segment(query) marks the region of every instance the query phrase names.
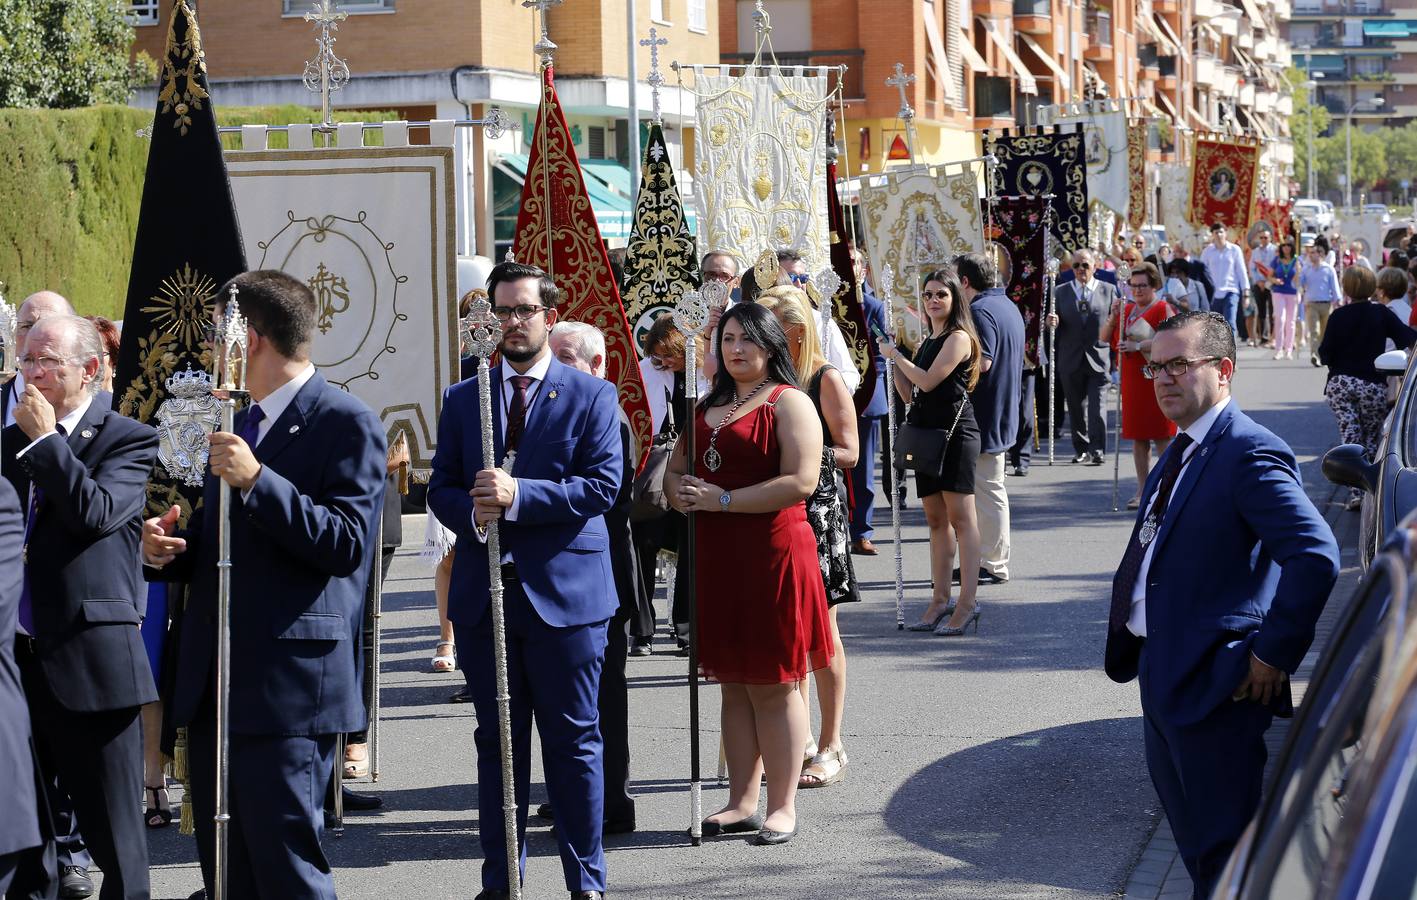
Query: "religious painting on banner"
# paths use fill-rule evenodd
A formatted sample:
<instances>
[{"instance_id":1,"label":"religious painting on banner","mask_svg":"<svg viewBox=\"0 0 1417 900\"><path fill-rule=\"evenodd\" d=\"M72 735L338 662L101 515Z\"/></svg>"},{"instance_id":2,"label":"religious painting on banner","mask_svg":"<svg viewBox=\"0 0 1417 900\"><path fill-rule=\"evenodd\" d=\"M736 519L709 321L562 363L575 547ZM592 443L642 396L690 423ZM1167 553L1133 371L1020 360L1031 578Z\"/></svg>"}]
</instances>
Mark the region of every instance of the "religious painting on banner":
<instances>
[{"instance_id":1,"label":"religious painting on banner","mask_svg":"<svg viewBox=\"0 0 1417 900\"><path fill-rule=\"evenodd\" d=\"M575 147L556 92L553 66L543 65L541 98L515 233L514 255L518 262L537 266L548 272L564 295L558 310L561 319L587 323L600 329L606 339L606 376L617 385L620 404L630 422L637 449L637 469L648 453L653 435L650 411L639 369L639 356L588 196Z\"/></svg>"},{"instance_id":2,"label":"religious painting on banner","mask_svg":"<svg viewBox=\"0 0 1417 900\"><path fill-rule=\"evenodd\" d=\"M992 198L989 205L990 221L988 231L990 250L1006 293L1019 309L1025 324L1025 365L1036 368L1040 363L1039 346L1046 291L1044 275L1049 232L1047 225L1048 208L1045 200L1037 197L1004 196Z\"/></svg>"},{"instance_id":3,"label":"religious painting on banner","mask_svg":"<svg viewBox=\"0 0 1417 900\"><path fill-rule=\"evenodd\" d=\"M206 341L214 300L221 285L247 268L208 85L203 48L195 12L188 0L171 2L167 42L160 73L157 103L125 305L121 343L114 376L113 403L117 412L160 429L159 463L148 483L147 515L160 515L176 504L184 528L192 511L201 506L208 434L217 426L216 407L210 397L210 349Z\"/></svg>"},{"instance_id":4,"label":"religious painting on banner","mask_svg":"<svg viewBox=\"0 0 1417 900\"><path fill-rule=\"evenodd\" d=\"M637 353L643 353L645 336L659 315L672 312L682 294L698 287L700 279L698 257L694 238L690 231L661 126L656 123L650 128L635 209L635 219L627 246L625 270L625 306Z\"/></svg>"},{"instance_id":5,"label":"religious painting on banner","mask_svg":"<svg viewBox=\"0 0 1417 900\"><path fill-rule=\"evenodd\" d=\"M1129 192L1129 198L1127 210L1127 225L1134 233L1146 226L1150 205L1147 201L1147 193L1149 189L1147 182L1146 156L1148 136L1148 124L1144 119L1128 123L1127 134L1127 161Z\"/></svg>"},{"instance_id":6,"label":"religious painting on banner","mask_svg":"<svg viewBox=\"0 0 1417 900\"><path fill-rule=\"evenodd\" d=\"M1255 246L1257 242L1258 229L1267 227L1277 244L1293 236L1293 200L1275 201L1261 196L1256 203L1256 217L1249 231L1249 246Z\"/></svg>"},{"instance_id":7,"label":"religious painting on banner","mask_svg":"<svg viewBox=\"0 0 1417 900\"><path fill-rule=\"evenodd\" d=\"M1232 236L1246 234L1253 219L1255 202L1258 185L1259 143L1246 138L1214 135L1198 135L1194 141L1193 162L1190 180L1189 220L1194 226L1206 228L1217 221L1229 227Z\"/></svg>"},{"instance_id":8,"label":"religious painting on banner","mask_svg":"<svg viewBox=\"0 0 1417 900\"><path fill-rule=\"evenodd\" d=\"M696 121L695 142L695 194L703 248L733 252L742 271L750 267L764 250L796 250L812 273L829 263L824 126L829 97L827 75L790 74L791 70L763 67L764 75L707 74L695 66Z\"/></svg>"},{"instance_id":9,"label":"religious painting on banner","mask_svg":"<svg viewBox=\"0 0 1417 900\"><path fill-rule=\"evenodd\" d=\"M242 231L252 267L280 269L308 284L317 302L312 361L326 379L364 401L379 418L391 443L401 431L409 444L412 474L421 480L431 472L443 391L459 379L455 229L454 159L451 127L434 130L431 146L407 147L407 126L391 122L383 128L383 147L361 147L361 125L340 131L340 147L266 151L264 129L242 133L245 150L227 152L227 158Z\"/></svg>"},{"instance_id":10,"label":"religious painting on banner","mask_svg":"<svg viewBox=\"0 0 1417 900\"><path fill-rule=\"evenodd\" d=\"M985 153L995 156L996 164L993 168L993 193L998 196L1021 196L1044 197L1051 194L1052 220L1050 227L1060 246L1070 252L1088 247L1089 198L1083 132L1075 131L1067 134L1058 132L1018 135L986 136Z\"/></svg>"},{"instance_id":11,"label":"religious painting on banner","mask_svg":"<svg viewBox=\"0 0 1417 900\"><path fill-rule=\"evenodd\" d=\"M1081 128L1089 202L1099 203L1119 216L1126 216L1131 205L1128 126L1125 112L1117 100L1101 99L1045 108L1057 110L1051 121L1043 123L1062 127L1068 131Z\"/></svg>"},{"instance_id":12,"label":"religious painting on banner","mask_svg":"<svg viewBox=\"0 0 1417 900\"><path fill-rule=\"evenodd\" d=\"M899 342L908 347L917 347L924 334L920 312L915 306L915 288L923 265L934 264L962 253L979 252L984 246L983 219L980 212L979 179L973 167L947 164L943 166L913 166L863 178L860 188L865 237L877 296L886 297L881 280L888 265L895 276L895 305L889 312L890 327Z\"/></svg>"}]
</instances>

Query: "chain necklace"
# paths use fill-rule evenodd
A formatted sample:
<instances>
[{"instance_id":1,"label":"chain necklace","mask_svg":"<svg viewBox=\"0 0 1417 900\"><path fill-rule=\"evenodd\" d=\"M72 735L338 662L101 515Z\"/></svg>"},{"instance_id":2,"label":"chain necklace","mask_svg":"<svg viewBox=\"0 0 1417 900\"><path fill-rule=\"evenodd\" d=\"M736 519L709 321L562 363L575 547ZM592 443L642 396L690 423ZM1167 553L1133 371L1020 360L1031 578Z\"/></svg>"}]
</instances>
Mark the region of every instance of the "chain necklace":
<instances>
[{"instance_id":1,"label":"chain necklace","mask_svg":"<svg viewBox=\"0 0 1417 900\"><path fill-rule=\"evenodd\" d=\"M709 446L704 455L704 465L711 472L716 472L722 464L722 458L716 447L716 441L720 431L740 408L757 394L763 387L769 383L769 379L765 379L748 394L740 398L735 394L735 401L723 418L712 430L709 442Z\"/></svg>"}]
</instances>

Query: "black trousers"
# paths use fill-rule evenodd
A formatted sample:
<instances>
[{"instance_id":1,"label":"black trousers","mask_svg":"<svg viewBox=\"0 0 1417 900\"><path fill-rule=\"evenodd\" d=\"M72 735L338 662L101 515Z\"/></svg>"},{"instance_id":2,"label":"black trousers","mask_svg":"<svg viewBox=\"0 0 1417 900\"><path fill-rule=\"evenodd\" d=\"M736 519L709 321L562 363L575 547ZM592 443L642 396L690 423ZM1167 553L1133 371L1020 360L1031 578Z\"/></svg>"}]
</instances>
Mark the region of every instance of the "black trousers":
<instances>
[{"instance_id":1,"label":"black trousers","mask_svg":"<svg viewBox=\"0 0 1417 900\"><path fill-rule=\"evenodd\" d=\"M1086 453L1105 454L1107 449L1106 436L1106 424L1102 411L1102 401L1107 382L1107 375L1092 370L1090 366L1084 365L1062 376L1074 453Z\"/></svg>"},{"instance_id":2,"label":"black trousers","mask_svg":"<svg viewBox=\"0 0 1417 900\"><path fill-rule=\"evenodd\" d=\"M1258 340L1269 340L1273 338L1272 314L1272 294L1270 289L1266 287L1252 287L1251 295L1256 306L1256 333L1248 337Z\"/></svg>"},{"instance_id":3,"label":"black trousers","mask_svg":"<svg viewBox=\"0 0 1417 900\"><path fill-rule=\"evenodd\" d=\"M1021 382L1018 437L1015 443L1008 451L1006 461L1010 466L1027 468L1030 464L1036 423L1042 446L1046 446L1046 436L1048 432L1047 385L1043 367L1024 370Z\"/></svg>"},{"instance_id":4,"label":"black trousers","mask_svg":"<svg viewBox=\"0 0 1417 900\"><path fill-rule=\"evenodd\" d=\"M630 763L628 709L628 691L626 673L628 650L628 625L634 618L621 610L609 622L604 664L601 673L598 696L598 706L602 739L605 792L604 797L604 820L616 822L635 822L635 803L629 792L629 769Z\"/></svg>"},{"instance_id":5,"label":"black trousers","mask_svg":"<svg viewBox=\"0 0 1417 900\"><path fill-rule=\"evenodd\" d=\"M17 642L16 655L30 711L39 766L46 779L57 779L71 801L90 853L104 874L99 900L148 898L150 890L147 839L139 800L143 795L143 768L140 706L95 712L73 712L63 707L50 689L47 676L23 642Z\"/></svg>"}]
</instances>

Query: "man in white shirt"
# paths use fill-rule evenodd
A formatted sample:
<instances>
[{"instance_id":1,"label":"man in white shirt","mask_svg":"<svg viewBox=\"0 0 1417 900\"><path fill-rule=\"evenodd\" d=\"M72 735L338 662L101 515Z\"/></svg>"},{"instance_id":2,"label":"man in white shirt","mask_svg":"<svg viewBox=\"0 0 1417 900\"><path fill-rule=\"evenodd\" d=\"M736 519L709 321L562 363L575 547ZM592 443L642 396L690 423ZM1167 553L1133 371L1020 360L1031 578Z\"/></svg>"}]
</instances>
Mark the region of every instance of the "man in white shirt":
<instances>
[{"instance_id":1,"label":"man in white shirt","mask_svg":"<svg viewBox=\"0 0 1417 900\"><path fill-rule=\"evenodd\" d=\"M1149 368L1159 407L1181 430L1149 477L1133 532L1113 582L1105 659L1106 675L1120 683L1139 678L1147 764L1198 897L1209 897L1235 844L1259 805L1266 755L1264 736L1274 715L1290 716L1293 709L1287 678L1301 663L1339 569L1338 548L1330 529L1305 492L1294 454L1282 440L1241 412L1229 394L1235 370L1235 337L1229 323L1213 312L1186 312L1165 321L1153 337Z\"/></svg>"},{"instance_id":2,"label":"man in white shirt","mask_svg":"<svg viewBox=\"0 0 1417 900\"><path fill-rule=\"evenodd\" d=\"M1236 326L1237 311L1250 284L1243 253L1239 246L1227 240L1226 227L1218 222L1211 227L1211 241L1202 252L1201 259L1207 270L1214 288L1210 304L1211 310L1223 315L1234 330Z\"/></svg>"}]
</instances>

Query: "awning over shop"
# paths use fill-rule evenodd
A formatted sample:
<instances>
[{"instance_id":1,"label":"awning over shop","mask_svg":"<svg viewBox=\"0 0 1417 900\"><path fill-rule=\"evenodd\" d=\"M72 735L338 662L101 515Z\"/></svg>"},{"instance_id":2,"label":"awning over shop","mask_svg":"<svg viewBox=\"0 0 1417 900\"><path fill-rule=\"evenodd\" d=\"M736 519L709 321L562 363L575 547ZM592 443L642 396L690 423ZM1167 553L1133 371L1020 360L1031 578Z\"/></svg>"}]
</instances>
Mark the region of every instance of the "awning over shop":
<instances>
[{"instance_id":1,"label":"awning over shop","mask_svg":"<svg viewBox=\"0 0 1417 900\"><path fill-rule=\"evenodd\" d=\"M961 37L960 44L963 55L970 69L977 73L988 73L989 69L987 62L973 46L972 40L966 35Z\"/></svg>"},{"instance_id":2,"label":"awning over shop","mask_svg":"<svg viewBox=\"0 0 1417 900\"><path fill-rule=\"evenodd\" d=\"M1406 39L1417 37L1417 20L1365 20L1363 24L1363 34L1368 37L1373 37L1394 39Z\"/></svg>"},{"instance_id":3,"label":"awning over shop","mask_svg":"<svg viewBox=\"0 0 1417 900\"><path fill-rule=\"evenodd\" d=\"M624 240L629 237L633 221L633 205L631 201L612 192L603 178L595 175L594 166L588 167L587 162L596 163L605 161L582 161L582 171L594 215L603 240ZM528 154L499 154L494 164L495 169L509 177L519 186L525 183ZM628 191L628 171L610 161L625 174L626 186Z\"/></svg>"},{"instance_id":4,"label":"awning over shop","mask_svg":"<svg viewBox=\"0 0 1417 900\"><path fill-rule=\"evenodd\" d=\"M1013 48L1011 39L1004 37L994 20L980 17L978 21L984 25L986 32L1006 58L1019 80L1019 90L1023 93L1038 94L1036 79Z\"/></svg>"},{"instance_id":5,"label":"awning over shop","mask_svg":"<svg viewBox=\"0 0 1417 900\"><path fill-rule=\"evenodd\" d=\"M960 85L955 79L942 35L930 7L926 7L926 14L924 18L925 29L930 50L929 63L934 71L936 80L943 86L946 101L959 109L965 105L964 97L960 96Z\"/></svg>"},{"instance_id":6,"label":"awning over shop","mask_svg":"<svg viewBox=\"0 0 1417 900\"><path fill-rule=\"evenodd\" d=\"M1163 92L1159 92L1156 96L1160 100L1162 104L1169 112L1171 118L1178 124L1183 124L1182 117L1167 94Z\"/></svg>"},{"instance_id":7,"label":"awning over shop","mask_svg":"<svg viewBox=\"0 0 1417 900\"><path fill-rule=\"evenodd\" d=\"M1055 59L1027 34L1020 33L1019 37L1045 64L1057 77L1061 86L1065 92L1071 92L1071 83L1068 73Z\"/></svg>"}]
</instances>

